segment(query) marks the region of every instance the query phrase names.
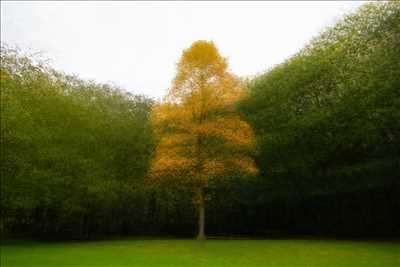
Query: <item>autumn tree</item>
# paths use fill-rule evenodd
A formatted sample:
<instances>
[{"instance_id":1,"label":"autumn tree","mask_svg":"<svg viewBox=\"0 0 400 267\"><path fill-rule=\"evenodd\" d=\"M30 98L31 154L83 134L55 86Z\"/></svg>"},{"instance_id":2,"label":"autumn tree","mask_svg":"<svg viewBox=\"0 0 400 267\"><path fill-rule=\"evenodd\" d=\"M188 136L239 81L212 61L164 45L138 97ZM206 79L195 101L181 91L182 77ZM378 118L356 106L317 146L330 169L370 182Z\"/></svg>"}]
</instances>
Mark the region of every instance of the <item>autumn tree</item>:
<instances>
[{"instance_id":1,"label":"autumn tree","mask_svg":"<svg viewBox=\"0 0 400 267\"><path fill-rule=\"evenodd\" d=\"M198 239L205 239L205 190L213 180L228 177L233 173L252 174L258 171L249 153L253 148L253 133L249 124L242 120L236 110L235 105L244 93L240 80L227 70L227 60L221 56L213 42L197 41L189 48L184 50L177 67L177 74L168 93L163 102L156 106L153 111L153 119L156 126L156 133L159 137L159 141L150 170L150 177L162 180L167 180L171 179L175 182L181 183L192 188L195 194L195 199L198 209Z\"/></svg>"}]
</instances>

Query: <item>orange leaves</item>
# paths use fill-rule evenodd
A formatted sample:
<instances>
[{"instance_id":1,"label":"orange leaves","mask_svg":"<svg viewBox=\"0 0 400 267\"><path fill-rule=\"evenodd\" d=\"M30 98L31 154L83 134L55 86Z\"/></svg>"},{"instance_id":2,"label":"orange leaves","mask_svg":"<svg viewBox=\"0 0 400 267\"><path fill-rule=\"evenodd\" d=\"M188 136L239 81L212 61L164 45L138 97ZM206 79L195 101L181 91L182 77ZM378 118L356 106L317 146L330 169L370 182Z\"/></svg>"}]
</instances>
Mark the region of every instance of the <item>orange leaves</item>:
<instances>
[{"instance_id":1,"label":"orange leaves","mask_svg":"<svg viewBox=\"0 0 400 267\"><path fill-rule=\"evenodd\" d=\"M9 77L5 71L1 70L0 71L0 81L6 81Z\"/></svg>"},{"instance_id":2,"label":"orange leaves","mask_svg":"<svg viewBox=\"0 0 400 267\"><path fill-rule=\"evenodd\" d=\"M228 76L226 59L221 56L213 42L202 41L194 42L191 47L183 51L182 56L178 64L178 71L168 95L171 100L178 101L185 100L186 97L196 94L201 94L205 87L215 84L221 77Z\"/></svg>"},{"instance_id":3,"label":"orange leaves","mask_svg":"<svg viewBox=\"0 0 400 267\"><path fill-rule=\"evenodd\" d=\"M172 134L167 136L163 136L160 142L159 146L161 147L165 147L166 149L173 150L174 148L181 147L189 147L194 144L192 143L194 142L193 138L190 134L186 134L179 133L175 134Z\"/></svg>"},{"instance_id":4,"label":"orange leaves","mask_svg":"<svg viewBox=\"0 0 400 267\"><path fill-rule=\"evenodd\" d=\"M224 173L226 169L224 162L222 161L217 160L213 159L209 159L204 162L203 169L207 176L216 176L220 175Z\"/></svg>"},{"instance_id":5,"label":"orange leaves","mask_svg":"<svg viewBox=\"0 0 400 267\"><path fill-rule=\"evenodd\" d=\"M152 123L156 126L155 130L157 135L164 135L168 132L187 132L187 129L191 126L190 117L190 110L185 109L181 106L177 104L165 102L166 103L159 104L153 107L152 114Z\"/></svg>"},{"instance_id":6,"label":"orange leaves","mask_svg":"<svg viewBox=\"0 0 400 267\"><path fill-rule=\"evenodd\" d=\"M245 175L254 175L258 173L258 169L253 160L249 157L243 155L240 157L233 157L228 155L224 155L226 156L220 158L214 159L208 159L204 162L203 169L203 175L208 178L206 179L222 178L222 177L240 173L240 174Z\"/></svg>"},{"instance_id":7,"label":"orange leaves","mask_svg":"<svg viewBox=\"0 0 400 267\"><path fill-rule=\"evenodd\" d=\"M254 135L252 130L249 124L242 120L238 115L233 114L229 114L224 116L219 116L213 119L211 119L195 126L193 134L216 138L226 143L231 146L238 146L250 149L253 148L254 142Z\"/></svg>"},{"instance_id":8,"label":"orange leaves","mask_svg":"<svg viewBox=\"0 0 400 267\"><path fill-rule=\"evenodd\" d=\"M177 155L172 154L166 155L165 154L161 155L160 154L155 156L154 161L152 165L151 172L156 175L166 175L169 173L178 173L182 171L183 170L187 169L189 170L193 165L194 167L194 161L191 159L187 157L181 157Z\"/></svg>"},{"instance_id":9,"label":"orange leaves","mask_svg":"<svg viewBox=\"0 0 400 267\"><path fill-rule=\"evenodd\" d=\"M248 155L254 144L254 135L251 127L236 114L235 105L244 94L240 81L232 74L227 71L226 60L220 56L213 42L197 41L188 49L184 50L182 57L178 65L178 70L172 86L164 102L154 107L152 120L156 128L156 132L159 137L159 141L150 171L150 176L167 177L173 176L179 180L191 181L196 187L203 187L207 185L209 179L219 177L231 173L255 174L257 169L253 161Z\"/></svg>"},{"instance_id":10,"label":"orange leaves","mask_svg":"<svg viewBox=\"0 0 400 267\"><path fill-rule=\"evenodd\" d=\"M213 42L201 41L195 41L189 49L185 49L182 54L181 63L186 65L193 69L197 68L202 69L209 69L213 68L215 69L218 67L222 68L226 68L225 60L221 57L216 47ZM213 62L217 62L220 64L209 64Z\"/></svg>"},{"instance_id":11,"label":"orange leaves","mask_svg":"<svg viewBox=\"0 0 400 267\"><path fill-rule=\"evenodd\" d=\"M196 163L192 158L188 157L181 156L172 150L160 149L158 148L153 158L147 177L148 182L160 184L165 180L173 180L182 183L186 183L190 182L188 178L194 177L194 167Z\"/></svg>"},{"instance_id":12,"label":"orange leaves","mask_svg":"<svg viewBox=\"0 0 400 267\"><path fill-rule=\"evenodd\" d=\"M254 175L258 173L258 171L257 167L252 159L245 157L241 158L236 158L232 160L231 161L232 165L230 166L235 167L236 170L242 173L253 175Z\"/></svg>"}]
</instances>

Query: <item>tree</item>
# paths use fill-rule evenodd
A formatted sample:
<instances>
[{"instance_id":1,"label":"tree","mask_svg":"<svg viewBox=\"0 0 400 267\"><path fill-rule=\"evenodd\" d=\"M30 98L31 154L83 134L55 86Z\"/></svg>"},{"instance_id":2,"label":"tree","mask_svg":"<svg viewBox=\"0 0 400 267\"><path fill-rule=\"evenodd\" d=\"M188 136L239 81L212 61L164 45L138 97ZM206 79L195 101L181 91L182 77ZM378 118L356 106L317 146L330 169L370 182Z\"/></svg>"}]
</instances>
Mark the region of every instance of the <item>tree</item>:
<instances>
[{"instance_id":1,"label":"tree","mask_svg":"<svg viewBox=\"0 0 400 267\"><path fill-rule=\"evenodd\" d=\"M257 169L249 153L253 148L253 133L249 124L242 120L237 112L235 103L243 96L244 91L239 80L227 70L227 61L219 53L213 42L197 41L188 49L184 50L177 68L177 74L169 91L164 101L155 107L153 111L153 120L156 126L156 133L159 137L159 141L150 170L150 177L157 180L171 180L189 186L193 189L198 210L198 239L205 239L205 191L214 180L224 178L235 173L254 174Z\"/></svg>"},{"instance_id":2,"label":"tree","mask_svg":"<svg viewBox=\"0 0 400 267\"><path fill-rule=\"evenodd\" d=\"M391 1L365 4L356 13L348 15L316 37L298 53L284 62L249 82L249 96L242 104L243 111L256 133L258 148L257 161L263 181L259 188L264 188L261 194L266 201L283 202L279 197L292 202L293 211L281 212L296 219L283 218L297 227L303 224L306 232L331 231L324 227L337 220L336 225L330 227L337 233L382 233L391 234L397 231L396 224L399 220L393 215L400 202L394 200L400 191L400 67L400 2ZM309 221L313 216L302 217L309 210L319 205L338 205L325 214L324 208L315 211L314 223ZM283 210L290 206L279 204ZM327 223L321 223L324 217Z\"/></svg>"},{"instance_id":3,"label":"tree","mask_svg":"<svg viewBox=\"0 0 400 267\"><path fill-rule=\"evenodd\" d=\"M73 238L102 232L117 233L124 231L124 221L137 221L144 216L139 213L129 213L137 207L142 207L145 191L142 186L138 191L149 165L153 149L152 132L150 120L152 100L143 96L133 95L111 85L89 82L55 71L40 58L25 54L17 49L1 45L0 86L1 90L0 115L0 173L1 181L0 208L1 212L0 229L7 233L30 234L53 237L55 233Z\"/></svg>"}]
</instances>

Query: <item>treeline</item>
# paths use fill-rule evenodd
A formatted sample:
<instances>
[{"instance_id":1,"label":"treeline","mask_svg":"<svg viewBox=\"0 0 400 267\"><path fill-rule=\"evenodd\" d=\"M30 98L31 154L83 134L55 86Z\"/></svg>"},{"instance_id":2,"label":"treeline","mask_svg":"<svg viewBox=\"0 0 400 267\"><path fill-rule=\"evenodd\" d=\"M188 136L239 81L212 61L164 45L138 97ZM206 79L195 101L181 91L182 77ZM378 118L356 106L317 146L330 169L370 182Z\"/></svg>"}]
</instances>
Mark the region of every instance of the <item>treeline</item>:
<instances>
[{"instance_id":1,"label":"treeline","mask_svg":"<svg viewBox=\"0 0 400 267\"><path fill-rule=\"evenodd\" d=\"M4 231L23 234L47 234L61 232L86 237L92 229L100 228L103 233L120 231L114 228L130 223L131 217L140 215L142 205L140 201L142 178L147 170L153 147L152 129L149 123L152 101L146 97L133 95L110 85L88 82L54 71L41 61L22 55L16 50L3 46L1 57L1 193L2 227Z\"/></svg>"},{"instance_id":2,"label":"treeline","mask_svg":"<svg viewBox=\"0 0 400 267\"><path fill-rule=\"evenodd\" d=\"M248 82L249 95L238 106L244 117L254 128L257 138L256 161L261 173L252 179L238 176L207 189L206 233L210 235L250 235L265 236L289 234L310 234L356 236L399 236L400 182L400 4L396 2L364 4L355 14L349 15L314 39L297 54L274 68ZM196 222L192 192L178 183L159 187L147 183L145 178L156 144L150 118L153 101L143 96L132 95L115 86L89 82L55 71L39 61L2 46L1 57L1 228L3 235L13 235L47 237L88 238L100 235L173 235L195 236Z\"/></svg>"},{"instance_id":3,"label":"treeline","mask_svg":"<svg viewBox=\"0 0 400 267\"><path fill-rule=\"evenodd\" d=\"M259 147L258 164L262 171L262 189L258 196L272 204L264 206L271 214L265 215L270 227L283 225L272 222L280 217L288 230L307 232L333 232L346 234L399 234L400 182L400 4L396 2L365 4L356 14L348 16L313 40L297 54L249 83L250 96L242 105L244 112L258 134Z\"/></svg>"}]
</instances>

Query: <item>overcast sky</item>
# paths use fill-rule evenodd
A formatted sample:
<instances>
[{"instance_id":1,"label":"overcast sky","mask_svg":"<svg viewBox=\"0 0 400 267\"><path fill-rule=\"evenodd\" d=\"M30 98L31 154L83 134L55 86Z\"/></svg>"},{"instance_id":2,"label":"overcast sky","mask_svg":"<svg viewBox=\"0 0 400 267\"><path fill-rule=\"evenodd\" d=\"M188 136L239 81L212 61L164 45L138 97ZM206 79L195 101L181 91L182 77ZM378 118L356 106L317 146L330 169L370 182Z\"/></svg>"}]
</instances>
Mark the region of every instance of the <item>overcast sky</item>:
<instances>
[{"instance_id":1,"label":"overcast sky","mask_svg":"<svg viewBox=\"0 0 400 267\"><path fill-rule=\"evenodd\" d=\"M260 73L281 62L299 50L314 36L327 26L333 24L345 13L351 12L364 3L359 1L319 2L210 2L91 2L41 2L1 1L1 41L11 45L16 45L24 50L44 52L45 57L51 59L52 65L57 69L76 74L82 78L95 80L99 82L112 82L134 93L139 93L158 98L164 95L174 76L177 62L184 48L188 47L196 40L213 40L219 48L221 54L228 58L231 70L239 76L250 76Z\"/></svg>"}]
</instances>

